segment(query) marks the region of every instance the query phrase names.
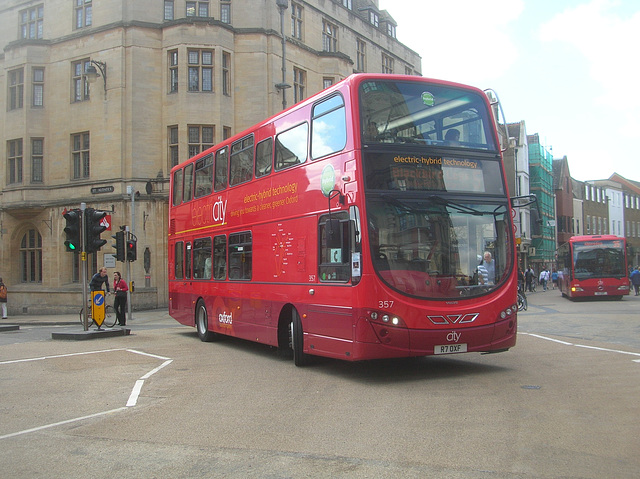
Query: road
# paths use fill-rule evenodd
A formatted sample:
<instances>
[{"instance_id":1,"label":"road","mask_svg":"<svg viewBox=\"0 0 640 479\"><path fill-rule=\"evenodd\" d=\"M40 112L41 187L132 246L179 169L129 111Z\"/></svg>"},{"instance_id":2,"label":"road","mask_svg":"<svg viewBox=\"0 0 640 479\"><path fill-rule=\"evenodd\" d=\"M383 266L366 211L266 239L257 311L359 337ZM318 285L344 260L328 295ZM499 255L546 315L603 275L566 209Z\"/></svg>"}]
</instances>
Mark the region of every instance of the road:
<instances>
[{"instance_id":1,"label":"road","mask_svg":"<svg viewBox=\"0 0 640 479\"><path fill-rule=\"evenodd\" d=\"M130 322L132 335L93 341L51 341L50 332L76 326L29 322L16 332L0 333L0 476L15 478L140 478L206 478L213 477L264 478L333 477L356 478L398 477L407 478L636 478L640 469L640 417L637 406L640 395L640 296L612 302L569 302L554 291L529 294L529 310L520 314L518 345L509 352L493 355L470 354L412 359L349 363L319 358L306 368L297 368L263 345L228 339L215 343L200 343L193 329L179 325L162 312L147 313Z\"/></svg>"}]
</instances>

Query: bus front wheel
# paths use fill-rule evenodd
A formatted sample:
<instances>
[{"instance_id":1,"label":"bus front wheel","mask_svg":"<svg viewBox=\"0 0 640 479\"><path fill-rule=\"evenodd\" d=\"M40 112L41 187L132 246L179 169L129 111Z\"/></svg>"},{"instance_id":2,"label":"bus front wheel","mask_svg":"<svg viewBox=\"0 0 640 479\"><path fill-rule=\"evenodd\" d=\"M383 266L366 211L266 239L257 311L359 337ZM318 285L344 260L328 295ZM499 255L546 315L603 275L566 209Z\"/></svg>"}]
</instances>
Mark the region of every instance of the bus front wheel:
<instances>
[{"instance_id":1,"label":"bus front wheel","mask_svg":"<svg viewBox=\"0 0 640 479\"><path fill-rule=\"evenodd\" d=\"M201 299L197 304L196 309L196 315L195 320L197 332L199 337L201 341L205 342L209 342L213 341L216 337L215 333L208 330L208 316L206 308L204 303Z\"/></svg>"}]
</instances>

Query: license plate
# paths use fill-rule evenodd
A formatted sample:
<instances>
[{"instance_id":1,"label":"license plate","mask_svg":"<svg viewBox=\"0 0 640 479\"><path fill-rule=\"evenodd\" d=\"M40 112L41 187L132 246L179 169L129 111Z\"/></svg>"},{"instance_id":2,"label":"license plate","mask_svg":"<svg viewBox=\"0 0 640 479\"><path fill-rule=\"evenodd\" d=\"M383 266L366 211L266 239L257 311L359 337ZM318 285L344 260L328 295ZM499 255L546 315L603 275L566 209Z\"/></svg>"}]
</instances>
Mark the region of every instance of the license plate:
<instances>
[{"instance_id":1,"label":"license plate","mask_svg":"<svg viewBox=\"0 0 640 479\"><path fill-rule=\"evenodd\" d=\"M467 343L461 343L459 344L437 345L434 348L434 354L438 355L439 354L447 354L462 353L467 352Z\"/></svg>"},{"instance_id":2,"label":"license plate","mask_svg":"<svg viewBox=\"0 0 640 479\"><path fill-rule=\"evenodd\" d=\"M595 292L594 295L606 295L609 293L605 292Z\"/></svg>"}]
</instances>

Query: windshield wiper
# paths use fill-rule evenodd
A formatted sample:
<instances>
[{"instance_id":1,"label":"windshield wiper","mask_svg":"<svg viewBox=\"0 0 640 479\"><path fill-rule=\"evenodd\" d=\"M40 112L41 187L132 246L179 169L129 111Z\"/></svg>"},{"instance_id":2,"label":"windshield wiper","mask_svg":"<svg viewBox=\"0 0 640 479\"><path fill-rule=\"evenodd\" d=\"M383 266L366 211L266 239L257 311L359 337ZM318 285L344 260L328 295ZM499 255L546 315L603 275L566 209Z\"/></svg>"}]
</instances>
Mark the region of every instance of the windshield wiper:
<instances>
[{"instance_id":1,"label":"windshield wiper","mask_svg":"<svg viewBox=\"0 0 640 479\"><path fill-rule=\"evenodd\" d=\"M469 214L475 216L483 216L490 213L483 212L462 204L450 201L438 196L432 195L427 197L427 199L435 202L442 205L450 207L455 210L459 212Z\"/></svg>"}]
</instances>

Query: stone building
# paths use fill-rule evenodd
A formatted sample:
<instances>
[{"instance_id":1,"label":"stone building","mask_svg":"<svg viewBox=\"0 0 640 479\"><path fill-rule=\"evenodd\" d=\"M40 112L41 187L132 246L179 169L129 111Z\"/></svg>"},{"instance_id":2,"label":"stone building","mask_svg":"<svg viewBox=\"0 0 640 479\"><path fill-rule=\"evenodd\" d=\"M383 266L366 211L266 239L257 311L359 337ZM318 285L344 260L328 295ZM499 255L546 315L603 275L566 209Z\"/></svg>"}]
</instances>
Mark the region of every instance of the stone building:
<instances>
[{"instance_id":1,"label":"stone building","mask_svg":"<svg viewBox=\"0 0 640 479\"><path fill-rule=\"evenodd\" d=\"M90 275L103 263L137 283L132 302L135 310L167 305L166 253L169 172L172 166L354 72L373 72L421 74L421 57L396 39L397 24L387 12L379 10L377 0L162 0L4 0L0 9L0 82L6 93L0 96L0 136L4 145L3 166L0 170L0 274L11 290L10 314L77 311L82 303L82 257L64 251L64 211L85 205L108 212L111 229L102 235L108 242L100 251L85 258ZM138 260L128 264L114 262L111 236L124 224L137 238Z\"/></svg>"}]
</instances>

